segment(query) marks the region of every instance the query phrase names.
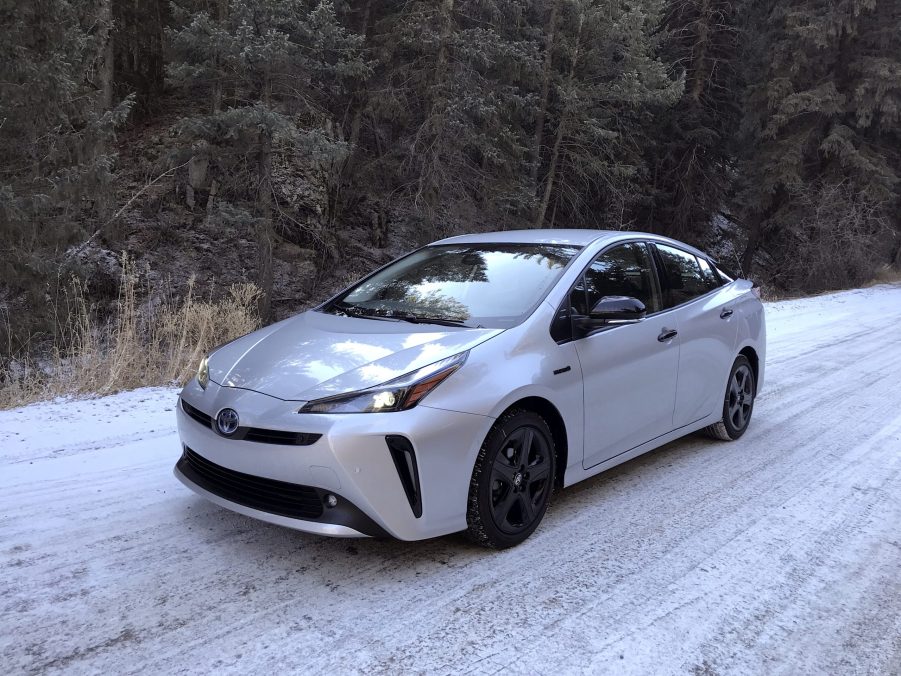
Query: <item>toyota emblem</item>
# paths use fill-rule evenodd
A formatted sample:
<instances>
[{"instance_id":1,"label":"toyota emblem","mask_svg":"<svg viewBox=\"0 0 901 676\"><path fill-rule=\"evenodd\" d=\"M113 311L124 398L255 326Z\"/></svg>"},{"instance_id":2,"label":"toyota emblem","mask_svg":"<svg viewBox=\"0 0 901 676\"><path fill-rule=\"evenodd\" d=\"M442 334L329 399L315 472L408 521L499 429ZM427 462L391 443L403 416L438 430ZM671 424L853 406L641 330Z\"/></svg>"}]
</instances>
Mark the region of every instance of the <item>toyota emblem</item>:
<instances>
[{"instance_id":1,"label":"toyota emblem","mask_svg":"<svg viewBox=\"0 0 901 676\"><path fill-rule=\"evenodd\" d=\"M218 414L216 420L216 425L219 432L225 436L231 436L237 431L239 424L239 417L237 412L230 408L224 408Z\"/></svg>"}]
</instances>

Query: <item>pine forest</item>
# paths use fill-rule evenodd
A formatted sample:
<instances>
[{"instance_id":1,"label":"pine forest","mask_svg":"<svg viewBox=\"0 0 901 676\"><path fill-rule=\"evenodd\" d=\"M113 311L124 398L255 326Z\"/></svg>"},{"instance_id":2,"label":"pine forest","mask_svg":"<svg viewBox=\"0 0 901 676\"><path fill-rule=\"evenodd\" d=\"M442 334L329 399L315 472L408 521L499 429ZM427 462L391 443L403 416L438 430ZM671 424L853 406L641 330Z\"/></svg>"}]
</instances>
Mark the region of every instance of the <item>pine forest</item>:
<instances>
[{"instance_id":1,"label":"pine forest","mask_svg":"<svg viewBox=\"0 0 901 676\"><path fill-rule=\"evenodd\" d=\"M120 338L128 329L119 315L131 307L139 334L147 329L146 316L192 302L196 312L228 312L229 303L250 303L257 322L269 323L317 303L367 272L422 244L457 233L526 228L588 228L649 231L675 237L711 252L727 272L753 279L772 297L859 286L901 267L901 3L894 0L151 0L0 0L0 370L8 380L54 353L71 356L76 325L80 344L111 322Z\"/></svg>"}]
</instances>

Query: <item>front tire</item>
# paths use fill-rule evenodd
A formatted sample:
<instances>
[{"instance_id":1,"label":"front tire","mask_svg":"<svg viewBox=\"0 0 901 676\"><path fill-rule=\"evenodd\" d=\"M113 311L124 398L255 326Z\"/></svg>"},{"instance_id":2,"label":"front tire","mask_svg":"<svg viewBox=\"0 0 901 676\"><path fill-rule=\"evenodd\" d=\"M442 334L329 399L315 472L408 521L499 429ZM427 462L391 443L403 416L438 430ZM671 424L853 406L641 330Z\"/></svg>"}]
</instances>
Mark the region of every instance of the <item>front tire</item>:
<instances>
[{"instance_id":1,"label":"front tire","mask_svg":"<svg viewBox=\"0 0 901 676\"><path fill-rule=\"evenodd\" d=\"M723 407L723 417L720 421L704 429L707 434L715 438L726 441L736 440L744 434L750 422L756 393L756 385L753 368L745 355L738 355L732 367L727 384Z\"/></svg>"},{"instance_id":2,"label":"front tire","mask_svg":"<svg viewBox=\"0 0 901 676\"><path fill-rule=\"evenodd\" d=\"M553 489L556 466L554 442L549 426L543 418L534 412L514 409L499 418L487 436L479 452L471 479L467 509L468 538L483 546L502 549L514 546L525 540L537 528L548 507Z\"/></svg>"}]
</instances>

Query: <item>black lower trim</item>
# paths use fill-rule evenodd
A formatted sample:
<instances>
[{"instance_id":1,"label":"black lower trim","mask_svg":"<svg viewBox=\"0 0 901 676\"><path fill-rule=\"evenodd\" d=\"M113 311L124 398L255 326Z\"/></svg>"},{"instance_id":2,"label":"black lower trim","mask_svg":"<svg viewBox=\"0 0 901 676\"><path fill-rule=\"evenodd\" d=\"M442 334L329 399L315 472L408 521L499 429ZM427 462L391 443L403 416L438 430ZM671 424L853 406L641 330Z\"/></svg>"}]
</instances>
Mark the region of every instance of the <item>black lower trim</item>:
<instances>
[{"instance_id":1,"label":"black lower trim","mask_svg":"<svg viewBox=\"0 0 901 676\"><path fill-rule=\"evenodd\" d=\"M212 417L186 402L183 398L181 401L182 407L185 413L194 420L204 426L211 427L212 425Z\"/></svg>"},{"instance_id":2,"label":"black lower trim","mask_svg":"<svg viewBox=\"0 0 901 676\"><path fill-rule=\"evenodd\" d=\"M420 518L422 514L422 499L415 452L409 440L405 437L398 435L388 435L385 439L412 511L416 518Z\"/></svg>"},{"instance_id":3,"label":"black lower trim","mask_svg":"<svg viewBox=\"0 0 901 676\"><path fill-rule=\"evenodd\" d=\"M366 535L377 537L389 537L388 533L357 507L337 493L333 491L250 475L220 466L203 457L188 447L184 447L184 451L176 466L179 472L196 485L213 494L240 505L272 514L308 521L346 526ZM326 507L326 498L329 494L338 497L338 504L334 507Z\"/></svg>"}]
</instances>

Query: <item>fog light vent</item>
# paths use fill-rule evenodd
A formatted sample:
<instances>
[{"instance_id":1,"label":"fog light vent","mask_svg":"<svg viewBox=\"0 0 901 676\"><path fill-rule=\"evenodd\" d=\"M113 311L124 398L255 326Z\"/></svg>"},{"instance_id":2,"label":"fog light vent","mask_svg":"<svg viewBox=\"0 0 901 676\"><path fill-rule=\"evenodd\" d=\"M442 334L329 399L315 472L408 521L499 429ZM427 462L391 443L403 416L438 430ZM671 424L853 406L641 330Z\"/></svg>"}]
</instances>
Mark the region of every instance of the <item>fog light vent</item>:
<instances>
[{"instance_id":1,"label":"fog light vent","mask_svg":"<svg viewBox=\"0 0 901 676\"><path fill-rule=\"evenodd\" d=\"M407 438L397 435L388 435L385 439L413 513L416 518L420 518L422 514L422 507L420 487L416 457L411 443Z\"/></svg>"}]
</instances>

